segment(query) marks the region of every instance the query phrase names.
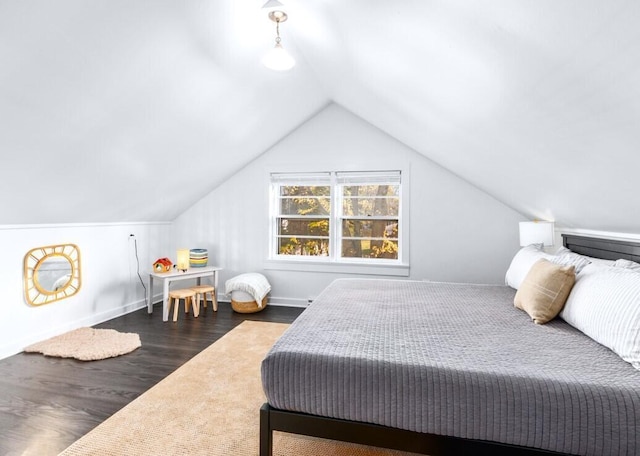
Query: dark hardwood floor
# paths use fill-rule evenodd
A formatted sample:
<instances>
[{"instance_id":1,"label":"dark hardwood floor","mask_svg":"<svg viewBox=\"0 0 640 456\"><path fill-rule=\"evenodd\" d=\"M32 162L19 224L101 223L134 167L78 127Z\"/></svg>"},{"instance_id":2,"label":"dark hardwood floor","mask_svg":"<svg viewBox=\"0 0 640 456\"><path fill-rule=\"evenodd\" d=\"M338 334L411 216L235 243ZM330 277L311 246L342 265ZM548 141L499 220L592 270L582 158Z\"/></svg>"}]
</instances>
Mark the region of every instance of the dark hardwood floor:
<instances>
[{"instance_id":1,"label":"dark hardwood floor","mask_svg":"<svg viewBox=\"0 0 640 456\"><path fill-rule=\"evenodd\" d=\"M214 313L210 305L198 318L181 313L177 322L163 322L161 305L157 304L151 316L143 309L96 326L126 332L137 332L140 336L143 346L132 353L117 358L88 362L47 357L37 354L19 354L0 361L0 455L40 456L55 455L117 411L143 393L244 320L253 320L291 323L304 309L270 306L256 314L236 314L227 303L220 303L218 312Z\"/></svg>"}]
</instances>

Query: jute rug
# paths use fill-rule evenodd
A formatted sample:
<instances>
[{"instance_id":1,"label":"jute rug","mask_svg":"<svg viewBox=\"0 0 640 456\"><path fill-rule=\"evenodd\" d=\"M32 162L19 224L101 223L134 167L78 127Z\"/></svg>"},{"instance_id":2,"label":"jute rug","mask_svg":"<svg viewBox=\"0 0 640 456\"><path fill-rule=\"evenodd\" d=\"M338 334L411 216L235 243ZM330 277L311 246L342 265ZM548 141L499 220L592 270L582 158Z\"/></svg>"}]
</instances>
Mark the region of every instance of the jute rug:
<instances>
[{"instance_id":1,"label":"jute rug","mask_svg":"<svg viewBox=\"0 0 640 456\"><path fill-rule=\"evenodd\" d=\"M112 329L98 329L83 327L25 347L24 352L36 352L48 356L67 358L73 358L84 361L98 360L122 355L133 351L141 346L139 335L134 333L122 333Z\"/></svg>"},{"instance_id":2,"label":"jute rug","mask_svg":"<svg viewBox=\"0 0 640 456\"><path fill-rule=\"evenodd\" d=\"M259 447L259 408L265 401L260 378L260 364L268 350L289 325L283 324L245 321L141 396L122 409L61 453L65 456L92 455L110 456L131 455L191 455L224 456L257 456ZM274 433L274 455L279 456L299 456L324 455L347 456L397 456L410 454L363 446L297 436L283 433Z\"/></svg>"}]
</instances>

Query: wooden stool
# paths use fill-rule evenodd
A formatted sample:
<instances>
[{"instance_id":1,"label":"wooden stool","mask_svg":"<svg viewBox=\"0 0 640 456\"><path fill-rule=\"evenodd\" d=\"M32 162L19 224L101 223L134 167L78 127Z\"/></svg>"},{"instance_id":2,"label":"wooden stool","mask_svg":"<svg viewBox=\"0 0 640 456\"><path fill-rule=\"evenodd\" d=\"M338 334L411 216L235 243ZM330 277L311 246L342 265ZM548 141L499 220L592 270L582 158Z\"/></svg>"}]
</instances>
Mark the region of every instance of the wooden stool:
<instances>
[{"instance_id":1,"label":"wooden stool","mask_svg":"<svg viewBox=\"0 0 640 456\"><path fill-rule=\"evenodd\" d=\"M204 299L204 308L208 307L207 306L207 293L210 293L213 307L213 310L216 311L218 310L218 304L214 286L204 285L195 286L190 289L196 293L196 301L199 307L200 303L201 294Z\"/></svg>"},{"instance_id":2,"label":"wooden stool","mask_svg":"<svg viewBox=\"0 0 640 456\"><path fill-rule=\"evenodd\" d=\"M172 299L174 307L173 322L177 321L179 302L180 299L184 299L185 305L185 313L188 313L191 306L193 306L193 312L195 317L199 317L199 302L195 302L194 298L196 293L190 289L177 289L169 292L168 313L171 309Z\"/></svg>"}]
</instances>

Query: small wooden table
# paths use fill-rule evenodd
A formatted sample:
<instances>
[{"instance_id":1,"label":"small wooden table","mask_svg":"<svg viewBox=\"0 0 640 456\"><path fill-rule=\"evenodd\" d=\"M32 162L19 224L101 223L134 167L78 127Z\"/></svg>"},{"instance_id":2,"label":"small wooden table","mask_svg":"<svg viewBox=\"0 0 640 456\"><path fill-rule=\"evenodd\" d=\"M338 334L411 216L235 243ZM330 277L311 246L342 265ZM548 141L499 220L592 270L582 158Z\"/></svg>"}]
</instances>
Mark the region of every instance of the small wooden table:
<instances>
[{"instance_id":1,"label":"small wooden table","mask_svg":"<svg viewBox=\"0 0 640 456\"><path fill-rule=\"evenodd\" d=\"M175 269L169 272L163 273L151 272L149 275L149 284L147 292L147 305L149 314L153 313L153 291L154 279L161 280L163 285L163 321L168 321L168 302L169 286L172 281L176 281L188 279L196 279L197 286L201 284L201 278L211 277L214 288L214 292L217 297L218 283L218 271L223 270L220 267L209 266L205 267L189 268L185 273Z\"/></svg>"}]
</instances>

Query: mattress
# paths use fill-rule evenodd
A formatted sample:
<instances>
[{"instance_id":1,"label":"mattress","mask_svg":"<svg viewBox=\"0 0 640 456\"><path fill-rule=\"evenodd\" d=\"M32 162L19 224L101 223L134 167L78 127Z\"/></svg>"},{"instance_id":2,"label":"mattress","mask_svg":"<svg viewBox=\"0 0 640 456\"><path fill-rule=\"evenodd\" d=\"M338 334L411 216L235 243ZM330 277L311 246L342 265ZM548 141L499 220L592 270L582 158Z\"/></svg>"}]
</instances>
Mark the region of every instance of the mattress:
<instances>
[{"instance_id":1,"label":"mattress","mask_svg":"<svg viewBox=\"0 0 640 456\"><path fill-rule=\"evenodd\" d=\"M339 279L326 288L291 326L270 351L262 363L262 382L269 405L279 409L376 424L419 432L491 441L580 455L640 455L640 373L612 352L558 319L544 325L535 325L525 313L513 307L514 290L508 287L391 280Z\"/></svg>"}]
</instances>

